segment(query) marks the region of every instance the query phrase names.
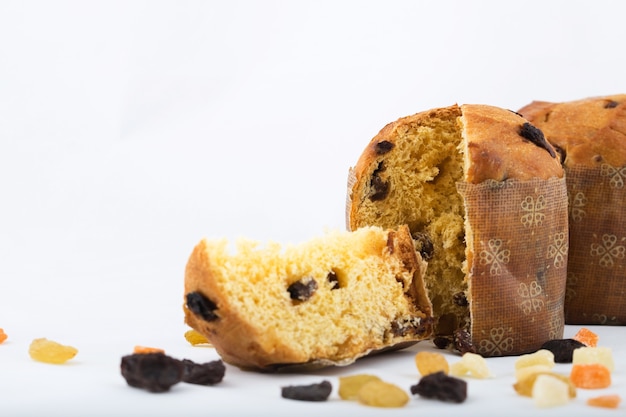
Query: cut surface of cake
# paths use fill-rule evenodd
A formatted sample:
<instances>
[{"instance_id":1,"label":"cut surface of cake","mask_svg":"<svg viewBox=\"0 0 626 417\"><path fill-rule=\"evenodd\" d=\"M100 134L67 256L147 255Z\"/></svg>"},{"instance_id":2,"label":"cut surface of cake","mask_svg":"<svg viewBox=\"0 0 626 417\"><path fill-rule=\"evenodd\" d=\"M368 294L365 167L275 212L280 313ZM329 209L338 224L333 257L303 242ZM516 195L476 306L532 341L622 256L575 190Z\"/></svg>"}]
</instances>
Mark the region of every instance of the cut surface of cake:
<instances>
[{"instance_id":1,"label":"cut surface of cake","mask_svg":"<svg viewBox=\"0 0 626 417\"><path fill-rule=\"evenodd\" d=\"M203 239L194 249L186 266L184 311L186 323L206 336L226 362L244 368L270 371L305 366L346 365L361 357L377 351L398 347L429 338L432 332L432 308L424 287L423 277L425 263L415 250L408 227L402 226L390 230L374 227L365 227L353 232L329 231L323 235L295 245L282 245L270 242L264 244L248 239L239 239L233 247L225 240Z\"/></svg>"}]
</instances>

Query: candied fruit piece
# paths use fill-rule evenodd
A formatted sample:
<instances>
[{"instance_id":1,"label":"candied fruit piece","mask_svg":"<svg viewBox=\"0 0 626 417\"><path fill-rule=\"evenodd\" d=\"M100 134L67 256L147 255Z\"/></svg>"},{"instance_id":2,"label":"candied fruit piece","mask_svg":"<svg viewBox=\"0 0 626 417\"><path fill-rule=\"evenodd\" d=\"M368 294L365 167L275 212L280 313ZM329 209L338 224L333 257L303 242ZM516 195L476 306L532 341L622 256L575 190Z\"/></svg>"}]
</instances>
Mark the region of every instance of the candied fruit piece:
<instances>
[{"instance_id":1,"label":"candied fruit piece","mask_svg":"<svg viewBox=\"0 0 626 417\"><path fill-rule=\"evenodd\" d=\"M141 388L154 393L166 392L174 385L182 380L184 372L184 366L182 362L176 359L161 353L144 353L140 354L133 354L122 357L120 368L121 368L121 373L128 385L137 388Z\"/></svg>"},{"instance_id":2,"label":"candied fruit piece","mask_svg":"<svg viewBox=\"0 0 626 417\"><path fill-rule=\"evenodd\" d=\"M552 368L555 366L554 355L551 351L545 349L541 349L533 353L526 354L519 356L515 362L515 369L518 369L531 366L538 365L543 365Z\"/></svg>"},{"instance_id":3,"label":"candied fruit piece","mask_svg":"<svg viewBox=\"0 0 626 417\"><path fill-rule=\"evenodd\" d=\"M417 384L410 387L410 393L419 395L424 398L435 399L446 402L460 403L465 401L467 397L467 382L461 379L446 375L443 371L432 373L421 378Z\"/></svg>"},{"instance_id":4,"label":"candied fruit piece","mask_svg":"<svg viewBox=\"0 0 626 417\"><path fill-rule=\"evenodd\" d=\"M165 353L165 351L164 350L159 348L136 345L133 350L133 353L137 354L158 353Z\"/></svg>"},{"instance_id":5,"label":"candied fruit piece","mask_svg":"<svg viewBox=\"0 0 626 417\"><path fill-rule=\"evenodd\" d=\"M520 380L513 385L514 389L518 394L523 396L532 397L532 389L534 384L536 380L539 375L548 375L556 378L562 381L568 385L570 398L576 398L576 388L570 380L569 376L565 375L558 374L551 372L538 372L530 375Z\"/></svg>"},{"instance_id":6,"label":"candied fruit piece","mask_svg":"<svg viewBox=\"0 0 626 417\"><path fill-rule=\"evenodd\" d=\"M589 347L596 347L599 339L598 335L592 331L588 329L583 327L573 336L573 339L578 341Z\"/></svg>"},{"instance_id":7,"label":"candied fruit piece","mask_svg":"<svg viewBox=\"0 0 626 417\"><path fill-rule=\"evenodd\" d=\"M0 328L0 344L4 342L7 338L8 337L2 328Z\"/></svg>"},{"instance_id":8,"label":"candied fruit piece","mask_svg":"<svg viewBox=\"0 0 626 417\"><path fill-rule=\"evenodd\" d=\"M544 365L538 364L540 365L532 365L520 368L515 370L516 381L520 381L534 374L545 373L549 373L554 367L552 366Z\"/></svg>"},{"instance_id":9,"label":"candied fruit piece","mask_svg":"<svg viewBox=\"0 0 626 417\"><path fill-rule=\"evenodd\" d=\"M332 391L332 384L328 381L325 380L320 383L316 383L308 385L302 385L286 386L281 388L281 394L283 398L302 401L316 401L314 402L326 401Z\"/></svg>"},{"instance_id":10,"label":"candied fruit piece","mask_svg":"<svg viewBox=\"0 0 626 417\"><path fill-rule=\"evenodd\" d=\"M78 352L76 348L69 346L63 345L54 341L49 340L45 338L39 338L33 340L29 348L29 354L34 360L46 363L55 364L61 364L66 362L75 357Z\"/></svg>"},{"instance_id":11,"label":"candied fruit piece","mask_svg":"<svg viewBox=\"0 0 626 417\"><path fill-rule=\"evenodd\" d=\"M545 408L563 405L568 403L570 399L568 384L559 379L552 376L543 374L544 375L538 375L532 387L532 396L534 404L538 407Z\"/></svg>"},{"instance_id":12,"label":"candied fruit piece","mask_svg":"<svg viewBox=\"0 0 626 417\"><path fill-rule=\"evenodd\" d=\"M401 388L393 384L379 380L373 380L363 385L358 392L358 401L365 405L377 407L392 408L397 408L405 406L409 400L408 394Z\"/></svg>"},{"instance_id":13,"label":"candied fruit piece","mask_svg":"<svg viewBox=\"0 0 626 417\"><path fill-rule=\"evenodd\" d=\"M444 374L448 374L449 370L449 366L448 362L444 356L440 353L423 351L419 352L415 355L415 360L416 366L420 374L423 376L442 371Z\"/></svg>"},{"instance_id":14,"label":"candied fruit piece","mask_svg":"<svg viewBox=\"0 0 626 417\"><path fill-rule=\"evenodd\" d=\"M339 384L338 393L341 399L346 400L358 400L358 392L363 385L373 380L380 380L380 378L374 375L366 374L357 374L354 375L339 377Z\"/></svg>"},{"instance_id":15,"label":"candied fruit piece","mask_svg":"<svg viewBox=\"0 0 626 417\"><path fill-rule=\"evenodd\" d=\"M574 364L571 369L570 378L576 387L586 389L597 389L609 387L611 383L611 375L609 370L605 365L595 363L593 364Z\"/></svg>"},{"instance_id":16,"label":"candied fruit piece","mask_svg":"<svg viewBox=\"0 0 626 417\"><path fill-rule=\"evenodd\" d=\"M541 347L541 349L545 349L551 351L554 355L554 359L556 363L572 363L573 351L578 348L586 346L579 341L572 339L555 339L545 342Z\"/></svg>"},{"instance_id":17,"label":"candied fruit piece","mask_svg":"<svg viewBox=\"0 0 626 417\"><path fill-rule=\"evenodd\" d=\"M621 397L616 394L606 394L608 395L603 395L596 397L589 398L586 403L591 406L607 408L613 408L613 409L618 407L621 401Z\"/></svg>"},{"instance_id":18,"label":"candied fruit piece","mask_svg":"<svg viewBox=\"0 0 626 417\"><path fill-rule=\"evenodd\" d=\"M223 361L217 360L200 364L188 359L183 359L182 363L184 366L184 370L182 378L183 382L199 385L214 385L222 381L225 374L226 369Z\"/></svg>"},{"instance_id":19,"label":"candied fruit piece","mask_svg":"<svg viewBox=\"0 0 626 417\"><path fill-rule=\"evenodd\" d=\"M573 364L587 364L598 363L607 367L611 372L614 371L615 367L611 348L605 347L583 347L575 350L573 353Z\"/></svg>"},{"instance_id":20,"label":"candied fruit piece","mask_svg":"<svg viewBox=\"0 0 626 417\"><path fill-rule=\"evenodd\" d=\"M487 365L486 360L478 354L468 352L462 355L461 360L450 365L449 374L453 376L469 376L480 379L488 378L493 376Z\"/></svg>"},{"instance_id":21,"label":"candied fruit piece","mask_svg":"<svg viewBox=\"0 0 626 417\"><path fill-rule=\"evenodd\" d=\"M210 344L209 340L202 334L199 332L193 329L186 331L184 334L185 339L192 345L194 346L202 344Z\"/></svg>"}]
</instances>

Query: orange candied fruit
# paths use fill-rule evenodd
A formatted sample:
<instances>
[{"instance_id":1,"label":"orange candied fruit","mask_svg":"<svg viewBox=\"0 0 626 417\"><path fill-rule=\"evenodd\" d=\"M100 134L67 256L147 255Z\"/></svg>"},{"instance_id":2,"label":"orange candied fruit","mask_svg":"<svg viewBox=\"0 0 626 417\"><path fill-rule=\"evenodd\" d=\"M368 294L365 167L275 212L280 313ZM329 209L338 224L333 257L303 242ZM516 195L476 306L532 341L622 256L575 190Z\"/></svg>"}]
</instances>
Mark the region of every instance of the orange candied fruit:
<instances>
[{"instance_id":1,"label":"orange candied fruit","mask_svg":"<svg viewBox=\"0 0 626 417\"><path fill-rule=\"evenodd\" d=\"M140 354L159 353L164 353L166 352L162 349L153 347L142 346L138 345L134 347L133 353L136 354Z\"/></svg>"},{"instance_id":2,"label":"orange candied fruit","mask_svg":"<svg viewBox=\"0 0 626 417\"><path fill-rule=\"evenodd\" d=\"M593 364L574 364L571 369L570 378L572 382L577 388L590 389L597 389L609 387L611 383L611 375L609 370L605 365L595 363Z\"/></svg>"},{"instance_id":3,"label":"orange candied fruit","mask_svg":"<svg viewBox=\"0 0 626 417\"><path fill-rule=\"evenodd\" d=\"M0 328L0 344L4 342L7 338L8 337L2 328Z\"/></svg>"},{"instance_id":4,"label":"orange candied fruit","mask_svg":"<svg viewBox=\"0 0 626 417\"><path fill-rule=\"evenodd\" d=\"M584 344L589 347L596 347L599 339L598 335L592 331L588 329L583 327L573 336L573 339L578 341Z\"/></svg>"},{"instance_id":5,"label":"orange candied fruit","mask_svg":"<svg viewBox=\"0 0 626 417\"><path fill-rule=\"evenodd\" d=\"M621 401L621 397L615 393L610 395L604 395L596 397L590 398L587 401L587 405L598 407L609 408L617 408Z\"/></svg>"}]
</instances>

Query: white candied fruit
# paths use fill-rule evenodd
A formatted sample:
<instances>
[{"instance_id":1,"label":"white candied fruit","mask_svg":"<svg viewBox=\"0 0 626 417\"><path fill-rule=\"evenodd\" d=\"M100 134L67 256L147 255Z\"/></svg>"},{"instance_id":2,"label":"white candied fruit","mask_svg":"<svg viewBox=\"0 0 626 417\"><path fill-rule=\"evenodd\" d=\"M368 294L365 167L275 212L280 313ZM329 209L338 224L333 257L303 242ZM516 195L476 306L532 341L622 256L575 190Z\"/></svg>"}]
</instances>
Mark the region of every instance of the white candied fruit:
<instances>
[{"instance_id":1,"label":"white candied fruit","mask_svg":"<svg viewBox=\"0 0 626 417\"><path fill-rule=\"evenodd\" d=\"M540 365L531 365L515 369L515 375L517 381L521 381L530 376L537 373L545 373L553 371L554 366L550 366L544 365L538 364Z\"/></svg>"},{"instance_id":2,"label":"white candied fruit","mask_svg":"<svg viewBox=\"0 0 626 417\"><path fill-rule=\"evenodd\" d=\"M533 353L521 355L515 362L515 369L518 369L530 366L538 365L542 365L547 367L551 369L555 366L554 354L550 351L546 349L541 349Z\"/></svg>"},{"instance_id":3,"label":"white candied fruit","mask_svg":"<svg viewBox=\"0 0 626 417\"><path fill-rule=\"evenodd\" d=\"M614 371L615 367L611 348L607 347L582 347L574 350L572 364L599 364L603 365L612 372Z\"/></svg>"},{"instance_id":4,"label":"white candied fruit","mask_svg":"<svg viewBox=\"0 0 626 417\"><path fill-rule=\"evenodd\" d=\"M489 378L494 376L489 369L486 360L478 354L467 352L461 358L461 360L450 365L449 375L460 377L465 376L469 376L480 379Z\"/></svg>"},{"instance_id":5,"label":"white candied fruit","mask_svg":"<svg viewBox=\"0 0 626 417\"><path fill-rule=\"evenodd\" d=\"M532 388L532 396L535 406L542 408L546 408L564 405L568 403L570 399L569 388L568 384L559 379L549 375L544 374L538 375Z\"/></svg>"}]
</instances>

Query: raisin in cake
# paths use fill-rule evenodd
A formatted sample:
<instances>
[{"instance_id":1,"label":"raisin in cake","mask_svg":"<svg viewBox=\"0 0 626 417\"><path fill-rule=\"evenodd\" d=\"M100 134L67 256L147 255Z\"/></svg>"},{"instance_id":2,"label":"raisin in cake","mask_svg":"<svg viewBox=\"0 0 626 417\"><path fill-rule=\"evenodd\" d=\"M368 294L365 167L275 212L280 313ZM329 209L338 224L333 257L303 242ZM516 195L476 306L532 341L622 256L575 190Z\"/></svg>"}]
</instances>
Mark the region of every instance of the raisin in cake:
<instances>
[{"instance_id":1,"label":"raisin in cake","mask_svg":"<svg viewBox=\"0 0 626 417\"><path fill-rule=\"evenodd\" d=\"M563 331L563 306L567 253L567 200L563 170L554 149L544 138L540 130L514 112L487 105L455 105L445 108L437 108L400 119L384 127L371 141L350 171L346 212L348 230L354 230L371 224L389 228L403 223L409 226L418 249L428 264L425 278L436 321L436 345L443 346L452 341L460 351L475 351L485 356L513 355L536 350L547 340L560 337Z\"/></svg>"},{"instance_id":2,"label":"raisin in cake","mask_svg":"<svg viewBox=\"0 0 626 417\"><path fill-rule=\"evenodd\" d=\"M565 321L569 324L603 324L626 325L626 295L623 290L626 274L626 186L626 94L609 96L593 97L561 103L534 101L519 111L534 124L542 129L547 139L559 152L565 170L570 207L569 213L570 247L568 261L568 274L565 307Z\"/></svg>"},{"instance_id":3,"label":"raisin in cake","mask_svg":"<svg viewBox=\"0 0 626 417\"><path fill-rule=\"evenodd\" d=\"M248 239L239 239L233 249L226 240L202 240L192 252L185 270L185 322L207 337L226 362L247 369L272 370L297 366L345 365L372 352L400 346L430 337L432 326L431 305L424 288L423 275L425 264L415 249L408 227L402 226L392 230L370 227L353 232L333 231L298 245L281 246L277 243L262 244Z\"/></svg>"}]
</instances>

